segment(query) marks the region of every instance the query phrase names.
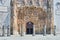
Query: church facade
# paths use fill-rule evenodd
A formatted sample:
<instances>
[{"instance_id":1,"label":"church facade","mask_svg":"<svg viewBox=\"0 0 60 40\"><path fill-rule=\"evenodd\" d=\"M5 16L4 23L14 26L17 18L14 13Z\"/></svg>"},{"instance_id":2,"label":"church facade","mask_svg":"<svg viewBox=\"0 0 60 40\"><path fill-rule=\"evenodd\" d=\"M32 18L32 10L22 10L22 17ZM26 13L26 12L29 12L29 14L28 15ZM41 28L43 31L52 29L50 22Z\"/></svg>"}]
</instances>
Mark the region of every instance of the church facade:
<instances>
[{"instance_id":1,"label":"church facade","mask_svg":"<svg viewBox=\"0 0 60 40\"><path fill-rule=\"evenodd\" d=\"M45 30L46 28L46 34L50 34L53 33L54 29L54 23L53 10L53 5L52 7L53 3L53 0L47 0L49 1L45 0L12 0L11 3L11 17L10 21L11 19L10 27L10 31L11 35L21 35L34 34L43 34L44 32L44 27L46 26Z\"/></svg>"}]
</instances>

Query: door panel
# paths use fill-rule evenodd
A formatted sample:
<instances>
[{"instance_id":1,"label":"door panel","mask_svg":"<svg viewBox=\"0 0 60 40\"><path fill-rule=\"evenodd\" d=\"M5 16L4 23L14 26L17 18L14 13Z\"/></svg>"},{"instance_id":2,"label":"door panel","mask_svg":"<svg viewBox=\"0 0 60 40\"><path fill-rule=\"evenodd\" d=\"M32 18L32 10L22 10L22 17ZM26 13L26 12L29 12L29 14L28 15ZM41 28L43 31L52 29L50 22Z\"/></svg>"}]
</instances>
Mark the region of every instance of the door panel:
<instances>
[{"instance_id":1,"label":"door panel","mask_svg":"<svg viewBox=\"0 0 60 40\"><path fill-rule=\"evenodd\" d=\"M26 34L33 34L33 23L32 22L28 22L26 26Z\"/></svg>"}]
</instances>

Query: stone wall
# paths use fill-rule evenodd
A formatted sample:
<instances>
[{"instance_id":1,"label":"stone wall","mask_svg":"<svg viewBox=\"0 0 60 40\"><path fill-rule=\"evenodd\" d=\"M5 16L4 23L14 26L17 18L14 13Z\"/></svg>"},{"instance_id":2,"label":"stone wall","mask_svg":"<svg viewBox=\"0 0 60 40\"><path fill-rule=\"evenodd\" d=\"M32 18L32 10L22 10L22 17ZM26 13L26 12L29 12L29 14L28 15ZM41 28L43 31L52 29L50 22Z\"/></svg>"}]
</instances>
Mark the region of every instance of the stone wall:
<instances>
[{"instance_id":1,"label":"stone wall","mask_svg":"<svg viewBox=\"0 0 60 40\"><path fill-rule=\"evenodd\" d=\"M36 28L35 31L36 31L36 33L42 33L43 32L43 25L46 25L47 26L47 33L51 33L51 29L53 26L49 25L49 24L52 24L53 25L53 17L51 15L53 14L50 15L51 11L49 11L49 13L47 13L47 10L43 8L43 5L37 6L38 5L32 4L32 5L27 5L27 4L21 6L21 5L19 5L20 3L18 1L15 0L15 1L13 1L13 6L12 6L14 11L13 11L13 15L14 15L13 18L12 18L13 20L10 21L14 21L12 22L14 24L11 27L13 27L13 34L18 34L19 30L21 34L21 25L23 27L24 30L23 30L24 33L26 33L26 23L30 21L34 23L35 27ZM49 16L51 16L52 19L48 19ZM26 0L24 0L25 3L27 3L27 1ZM43 2L42 0L41 2ZM34 2L34 1L31 1ZM48 1L51 2L51 1ZM48 30L50 30L48 31ZM49 15L49 16L48 15Z\"/></svg>"}]
</instances>

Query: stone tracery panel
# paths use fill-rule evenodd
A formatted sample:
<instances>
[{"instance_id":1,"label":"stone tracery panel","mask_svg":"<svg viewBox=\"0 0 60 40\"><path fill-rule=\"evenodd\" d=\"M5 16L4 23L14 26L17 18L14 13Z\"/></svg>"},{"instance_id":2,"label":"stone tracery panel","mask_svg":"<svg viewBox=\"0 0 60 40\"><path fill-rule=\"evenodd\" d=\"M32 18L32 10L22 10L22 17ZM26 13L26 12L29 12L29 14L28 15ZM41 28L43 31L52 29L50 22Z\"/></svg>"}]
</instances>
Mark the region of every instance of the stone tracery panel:
<instances>
[{"instance_id":1,"label":"stone tracery panel","mask_svg":"<svg viewBox=\"0 0 60 40\"><path fill-rule=\"evenodd\" d=\"M47 20L44 20L44 18L46 18L46 13L44 13L45 10L41 10L40 8L36 8L36 6L35 7L33 7L32 8L29 6L29 7L24 7L27 6L27 5L23 6L23 8L21 10L20 9L18 14L18 20L20 20L18 21L19 23L18 25L20 24L21 27L21 24L24 25L24 23L28 20L32 21L36 25L36 30L38 32L38 30L40 30L39 32L42 31L43 25L45 21L47 21ZM28 0L29 2L27 3L28 5L32 5L33 2ZM21 2L21 5L24 5L24 0L19 1ZM39 6L39 2L36 0L36 2L35 2L36 4L35 5ZM34 14L32 15L32 14ZM21 21L23 21L21 22ZM22 23L22 22L24 22ZM34 1L35 1L35 0ZM42 8L43 9L43 8ZM17 19L17 18L16 18ZM20 23L21 23L21 24ZM49 24L49 23L48 23ZM39 25L38 24L39 24ZM41 30L40 30L41 29Z\"/></svg>"},{"instance_id":2,"label":"stone tracery panel","mask_svg":"<svg viewBox=\"0 0 60 40\"><path fill-rule=\"evenodd\" d=\"M26 8L20 10L18 15L20 15L18 16L22 18L23 17L24 19L24 16L28 16L33 17L34 16L35 17L39 17L40 19L44 18L43 19L47 16L46 13L42 12L42 10L38 8L39 9L35 8L27 8L25 11L24 9ZM32 14L33 14L33 15L32 16Z\"/></svg>"},{"instance_id":3,"label":"stone tracery panel","mask_svg":"<svg viewBox=\"0 0 60 40\"><path fill-rule=\"evenodd\" d=\"M44 18L46 17L46 13L44 13L44 11L40 8L33 8L35 7L30 8L26 7L27 8L21 8L23 9L19 10L21 12L17 15L21 15L18 17L22 17L23 19L22 18L23 22L28 22L29 21L33 22L36 26L37 28L35 29L40 29L41 27L41 30L40 31L36 30L36 32L42 32L43 27L45 20L44 22L45 19ZM20 22L22 21L19 19L17 19L21 21ZM33 14L33 15L32 16L32 14ZM44 17L44 15L45 15L45 16ZM39 25L38 26L38 24L39 24Z\"/></svg>"}]
</instances>

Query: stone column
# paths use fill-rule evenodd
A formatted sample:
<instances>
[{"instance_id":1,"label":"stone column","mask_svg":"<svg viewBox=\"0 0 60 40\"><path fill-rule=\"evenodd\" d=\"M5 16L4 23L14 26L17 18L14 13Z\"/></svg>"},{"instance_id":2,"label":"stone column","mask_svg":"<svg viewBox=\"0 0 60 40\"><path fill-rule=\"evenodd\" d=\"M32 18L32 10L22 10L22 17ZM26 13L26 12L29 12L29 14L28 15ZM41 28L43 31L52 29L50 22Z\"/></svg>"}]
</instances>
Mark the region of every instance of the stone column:
<instances>
[{"instance_id":1,"label":"stone column","mask_svg":"<svg viewBox=\"0 0 60 40\"><path fill-rule=\"evenodd\" d=\"M4 29L4 24L2 27L2 32L3 30L2 35L3 37L5 32Z\"/></svg>"},{"instance_id":2,"label":"stone column","mask_svg":"<svg viewBox=\"0 0 60 40\"><path fill-rule=\"evenodd\" d=\"M2 25L0 25L0 36L4 35L3 34Z\"/></svg>"},{"instance_id":3,"label":"stone column","mask_svg":"<svg viewBox=\"0 0 60 40\"><path fill-rule=\"evenodd\" d=\"M10 36L10 26L8 24L7 29L7 36Z\"/></svg>"},{"instance_id":4,"label":"stone column","mask_svg":"<svg viewBox=\"0 0 60 40\"><path fill-rule=\"evenodd\" d=\"M56 24L54 27L54 33L53 33L55 37L56 33Z\"/></svg>"},{"instance_id":5,"label":"stone column","mask_svg":"<svg viewBox=\"0 0 60 40\"><path fill-rule=\"evenodd\" d=\"M21 36L24 36L23 31L23 25L21 23Z\"/></svg>"},{"instance_id":6,"label":"stone column","mask_svg":"<svg viewBox=\"0 0 60 40\"><path fill-rule=\"evenodd\" d=\"M13 26L13 33L14 35L18 35L18 30L17 19L17 6L15 2L17 1L14 1L14 7L13 5L14 9L13 8L14 12L12 13L14 13L13 18L14 19Z\"/></svg>"},{"instance_id":7,"label":"stone column","mask_svg":"<svg viewBox=\"0 0 60 40\"><path fill-rule=\"evenodd\" d=\"M4 25L4 36L7 36L7 27L8 26Z\"/></svg>"},{"instance_id":8,"label":"stone column","mask_svg":"<svg viewBox=\"0 0 60 40\"><path fill-rule=\"evenodd\" d=\"M46 36L46 25L44 25L43 28L43 36Z\"/></svg>"},{"instance_id":9,"label":"stone column","mask_svg":"<svg viewBox=\"0 0 60 40\"><path fill-rule=\"evenodd\" d=\"M33 25L33 36L35 36L35 25Z\"/></svg>"},{"instance_id":10,"label":"stone column","mask_svg":"<svg viewBox=\"0 0 60 40\"><path fill-rule=\"evenodd\" d=\"M19 25L20 29L20 36L21 34L21 24Z\"/></svg>"}]
</instances>

